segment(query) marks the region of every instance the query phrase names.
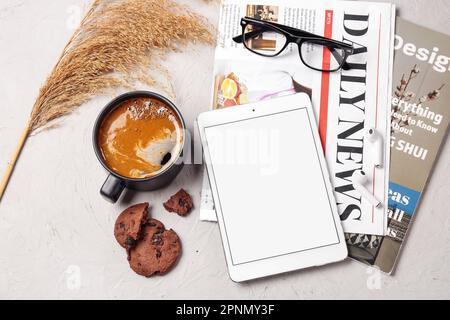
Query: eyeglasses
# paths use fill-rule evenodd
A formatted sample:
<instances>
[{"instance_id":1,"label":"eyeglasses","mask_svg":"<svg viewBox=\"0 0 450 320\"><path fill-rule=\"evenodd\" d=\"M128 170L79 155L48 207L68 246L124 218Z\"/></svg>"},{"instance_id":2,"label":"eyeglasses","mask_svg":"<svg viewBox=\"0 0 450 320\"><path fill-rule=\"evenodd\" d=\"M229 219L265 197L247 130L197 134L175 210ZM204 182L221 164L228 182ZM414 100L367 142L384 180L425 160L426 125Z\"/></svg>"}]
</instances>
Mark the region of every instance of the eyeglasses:
<instances>
[{"instance_id":1,"label":"eyeglasses","mask_svg":"<svg viewBox=\"0 0 450 320\"><path fill-rule=\"evenodd\" d=\"M246 48L252 52L265 57L274 57L279 55L287 48L290 43L295 43L298 45L300 58L303 63L308 67L314 70L325 72L334 72L341 69L348 70L350 68L346 61L348 57L354 53L354 49L352 45L317 35L295 28L271 22L246 17L241 19L242 35L232 38L236 43L243 43Z\"/></svg>"}]
</instances>

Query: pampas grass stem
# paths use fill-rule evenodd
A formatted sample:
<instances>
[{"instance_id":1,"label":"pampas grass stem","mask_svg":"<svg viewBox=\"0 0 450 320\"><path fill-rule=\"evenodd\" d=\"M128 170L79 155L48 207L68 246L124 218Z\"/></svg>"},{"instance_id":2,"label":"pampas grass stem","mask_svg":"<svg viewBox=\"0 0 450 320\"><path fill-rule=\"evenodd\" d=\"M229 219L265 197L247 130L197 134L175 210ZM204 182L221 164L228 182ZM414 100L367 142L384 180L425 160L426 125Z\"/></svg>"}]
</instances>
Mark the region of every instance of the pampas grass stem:
<instances>
[{"instance_id":1,"label":"pampas grass stem","mask_svg":"<svg viewBox=\"0 0 450 320\"><path fill-rule=\"evenodd\" d=\"M159 64L168 52L181 50L183 46L199 42L209 44L214 44L213 28L204 17L191 11L189 7L179 4L174 0L95 0L84 18L64 49L53 70L42 87L33 107L29 121L20 139L11 161L0 185L0 201L28 136L38 130L51 127L53 121L69 114L96 95L103 94L111 89L121 87L129 88L138 83L146 85L157 85L153 73L168 74L167 70Z\"/></svg>"}]
</instances>

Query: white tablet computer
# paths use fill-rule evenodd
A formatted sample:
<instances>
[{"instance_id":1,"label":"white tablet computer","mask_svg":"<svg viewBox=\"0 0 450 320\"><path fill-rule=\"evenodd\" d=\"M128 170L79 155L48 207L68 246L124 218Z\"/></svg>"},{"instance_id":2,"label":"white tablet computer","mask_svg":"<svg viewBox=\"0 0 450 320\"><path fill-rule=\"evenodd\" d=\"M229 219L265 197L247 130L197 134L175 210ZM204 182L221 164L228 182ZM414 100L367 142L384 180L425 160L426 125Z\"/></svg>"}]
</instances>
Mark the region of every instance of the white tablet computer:
<instances>
[{"instance_id":1,"label":"white tablet computer","mask_svg":"<svg viewBox=\"0 0 450 320\"><path fill-rule=\"evenodd\" d=\"M347 249L330 181L310 100L304 93L262 102L203 113L198 118L198 126L204 150L204 157L211 186L226 259L230 276L233 281L239 282L309 267L322 265L342 260L347 257Z\"/></svg>"}]
</instances>

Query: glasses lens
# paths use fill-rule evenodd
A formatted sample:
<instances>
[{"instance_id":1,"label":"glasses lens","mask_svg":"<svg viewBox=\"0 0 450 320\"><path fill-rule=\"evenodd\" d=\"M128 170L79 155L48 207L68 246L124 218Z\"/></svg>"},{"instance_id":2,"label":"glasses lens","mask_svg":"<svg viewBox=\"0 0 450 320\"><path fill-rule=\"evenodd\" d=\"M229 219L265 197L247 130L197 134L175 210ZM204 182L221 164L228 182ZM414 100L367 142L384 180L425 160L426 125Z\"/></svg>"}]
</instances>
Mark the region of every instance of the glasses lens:
<instances>
[{"instance_id":1,"label":"glasses lens","mask_svg":"<svg viewBox=\"0 0 450 320\"><path fill-rule=\"evenodd\" d=\"M307 41L302 44L301 49L301 56L305 64L310 67L316 69L324 71L335 71L339 70L345 61L345 52L342 48L330 46L327 46L326 44L319 41Z\"/></svg>"},{"instance_id":2,"label":"glasses lens","mask_svg":"<svg viewBox=\"0 0 450 320\"><path fill-rule=\"evenodd\" d=\"M246 47L250 50L259 54L266 56L274 56L280 53L284 48L287 42L287 38L276 30L266 26L247 24L244 29L244 42Z\"/></svg>"}]
</instances>

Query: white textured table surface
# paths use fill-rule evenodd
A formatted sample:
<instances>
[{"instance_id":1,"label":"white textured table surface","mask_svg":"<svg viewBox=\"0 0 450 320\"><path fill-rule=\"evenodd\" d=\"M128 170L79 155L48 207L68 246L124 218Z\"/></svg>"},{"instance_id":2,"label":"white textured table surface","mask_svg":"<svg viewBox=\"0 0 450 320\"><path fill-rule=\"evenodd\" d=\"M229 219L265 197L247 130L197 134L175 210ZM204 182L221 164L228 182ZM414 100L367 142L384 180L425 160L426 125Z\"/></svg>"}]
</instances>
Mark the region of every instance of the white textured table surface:
<instances>
[{"instance_id":1,"label":"white textured table surface","mask_svg":"<svg viewBox=\"0 0 450 320\"><path fill-rule=\"evenodd\" d=\"M113 225L118 214L128 203L110 205L100 198L98 191L106 175L96 160L91 143L91 130L98 112L113 96L95 99L66 120L62 127L31 138L28 142L0 207L0 298L134 298L151 299L240 298L295 299L320 298L332 299L341 298L450 298L450 210L447 202L450 191L450 142L445 145L429 185L395 275L391 277L376 274L370 269L351 261L242 284L233 283L228 277L218 229L215 224L198 222L198 208L187 218L181 218L164 212L160 203L180 187L186 187L194 196L195 203L199 204L202 179L202 167L187 166L170 188L156 192L135 194L126 198L129 203L148 201L155 205L151 214L179 233L183 243L183 255L177 267L166 276L148 279L137 276L129 268L125 253L117 244L113 235ZM0 175L3 173L25 123L39 88L71 35L78 11L88 8L89 1L75 0L0 0L0 133ZM174 54L168 59L178 97L177 102L191 127L198 112L208 109L210 75L212 71L212 48L201 47L188 54ZM400 16L450 34L450 11L447 0L397 0ZM202 4L199 0L187 1L216 22L219 8Z\"/></svg>"}]
</instances>

